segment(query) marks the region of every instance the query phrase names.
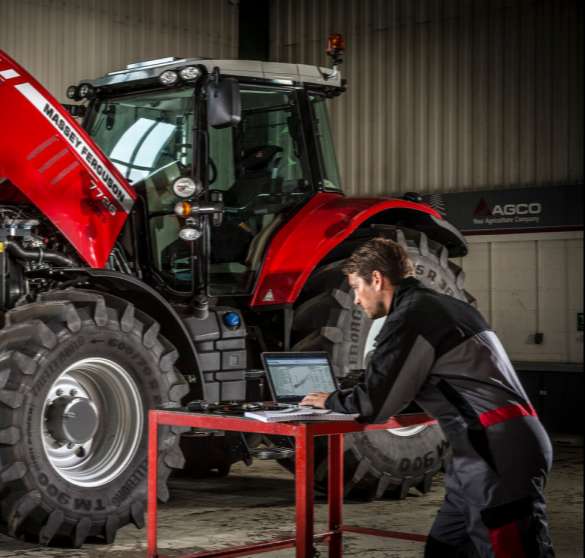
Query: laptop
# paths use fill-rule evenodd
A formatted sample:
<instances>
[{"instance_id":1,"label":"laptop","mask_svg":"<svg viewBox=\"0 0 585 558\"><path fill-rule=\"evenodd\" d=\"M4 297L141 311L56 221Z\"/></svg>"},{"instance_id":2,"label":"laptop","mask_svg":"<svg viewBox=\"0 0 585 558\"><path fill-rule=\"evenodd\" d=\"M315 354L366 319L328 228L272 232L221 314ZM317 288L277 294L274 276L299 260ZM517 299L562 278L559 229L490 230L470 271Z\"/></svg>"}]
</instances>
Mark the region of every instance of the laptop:
<instances>
[{"instance_id":1,"label":"laptop","mask_svg":"<svg viewBox=\"0 0 585 558\"><path fill-rule=\"evenodd\" d=\"M272 397L274 402L283 404L296 405L310 392L332 392L339 388L331 366L327 352L264 352L261 356Z\"/></svg>"}]
</instances>

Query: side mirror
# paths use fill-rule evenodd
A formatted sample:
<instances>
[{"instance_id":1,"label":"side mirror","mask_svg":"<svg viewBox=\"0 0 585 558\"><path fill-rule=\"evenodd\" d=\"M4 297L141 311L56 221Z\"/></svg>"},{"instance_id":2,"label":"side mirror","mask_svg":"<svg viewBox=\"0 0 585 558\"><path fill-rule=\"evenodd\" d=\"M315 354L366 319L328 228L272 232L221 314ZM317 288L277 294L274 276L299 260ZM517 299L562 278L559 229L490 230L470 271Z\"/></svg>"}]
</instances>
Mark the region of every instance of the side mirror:
<instances>
[{"instance_id":1,"label":"side mirror","mask_svg":"<svg viewBox=\"0 0 585 558\"><path fill-rule=\"evenodd\" d=\"M238 81L233 78L222 78L218 81L212 81L207 86L207 110L208 124L214 128L223 128L231 126L237 126L241 119L241 99Z\"/></svg>"}]
</instances>

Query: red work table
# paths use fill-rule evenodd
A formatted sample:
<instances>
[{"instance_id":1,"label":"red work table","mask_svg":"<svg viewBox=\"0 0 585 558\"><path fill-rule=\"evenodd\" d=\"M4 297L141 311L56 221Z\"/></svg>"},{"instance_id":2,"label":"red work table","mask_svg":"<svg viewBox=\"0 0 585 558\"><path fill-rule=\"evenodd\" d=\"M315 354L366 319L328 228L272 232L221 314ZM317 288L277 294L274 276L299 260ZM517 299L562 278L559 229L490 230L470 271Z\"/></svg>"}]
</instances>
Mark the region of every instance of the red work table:
<instances>
[{"instance_id":1,"label":"red work table","mask_svg":"<svg viewBox=\"0 0 585 558\"><path fill-rule=\"evenodd\" d=\"M366 424L353 421L322 421L266 423L244 417L160 410L150 410L149 415L148 475L147 558L164 558L157 551L157 479L158 425L193 427L216 430L244 432L291 436L295 441L296 538L280 539L243 546L186 554L181 558L241 557L259 553L295 547L297 558L310 558L314 556L314 541L329 541L329 557L340 558L343 552L342 537L344 531L384 537L421 541L427 539L423 535L348 526L343 525L342 515L344 491L343 474L343 434L350 433L404 427L417 424L434 423L433 419L423 414L403 415L397 418L393 418L382 424ZM329 452L328 459L328 499L329 511L328 531L314 535L314 440L315 436L327 436Z\"/></svg>"}]
</instances>

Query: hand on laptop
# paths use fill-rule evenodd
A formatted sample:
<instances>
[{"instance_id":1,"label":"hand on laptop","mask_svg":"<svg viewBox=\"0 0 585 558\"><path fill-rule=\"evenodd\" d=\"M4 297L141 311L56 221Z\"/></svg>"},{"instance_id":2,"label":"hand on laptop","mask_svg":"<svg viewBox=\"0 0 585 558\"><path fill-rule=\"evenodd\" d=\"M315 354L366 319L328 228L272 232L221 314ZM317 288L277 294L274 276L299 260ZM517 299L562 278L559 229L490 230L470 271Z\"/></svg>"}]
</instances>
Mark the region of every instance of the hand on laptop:
<instances>
[{"instance_id":1,"label":"hand on laptop","mask_svg":"<svg viewBox=\"0 0 585 558\"><path fill-rule=\"evenodd\" d=\"M325 408L325 400L329 397L330 393L326 392L313 392L308 394L301 400L299 404L302 405L312 406L313 407L323 409Z\"/></svg>"}]
</instances>

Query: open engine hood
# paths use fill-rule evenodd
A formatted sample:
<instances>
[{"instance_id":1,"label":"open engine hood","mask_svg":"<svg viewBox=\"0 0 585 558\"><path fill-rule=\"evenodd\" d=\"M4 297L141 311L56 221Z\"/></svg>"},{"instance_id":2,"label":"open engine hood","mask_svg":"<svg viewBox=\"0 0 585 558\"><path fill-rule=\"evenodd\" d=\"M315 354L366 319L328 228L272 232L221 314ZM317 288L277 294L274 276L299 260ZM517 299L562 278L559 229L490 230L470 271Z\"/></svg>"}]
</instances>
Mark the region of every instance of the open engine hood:
<instances>
[{"instance_id":1,"label":"open engine hood","mask_svg":"<svg viewBox=\"0 0 585 558\"><path fill-rule=\"evenodd\" d=\"M89 266L97 268L104 266L118 236L136 199L136 193L100 149L54 97L27 72L0 49L0 178L6 178L28 198L63 234Z\"/></svg>"}]
</instances>

